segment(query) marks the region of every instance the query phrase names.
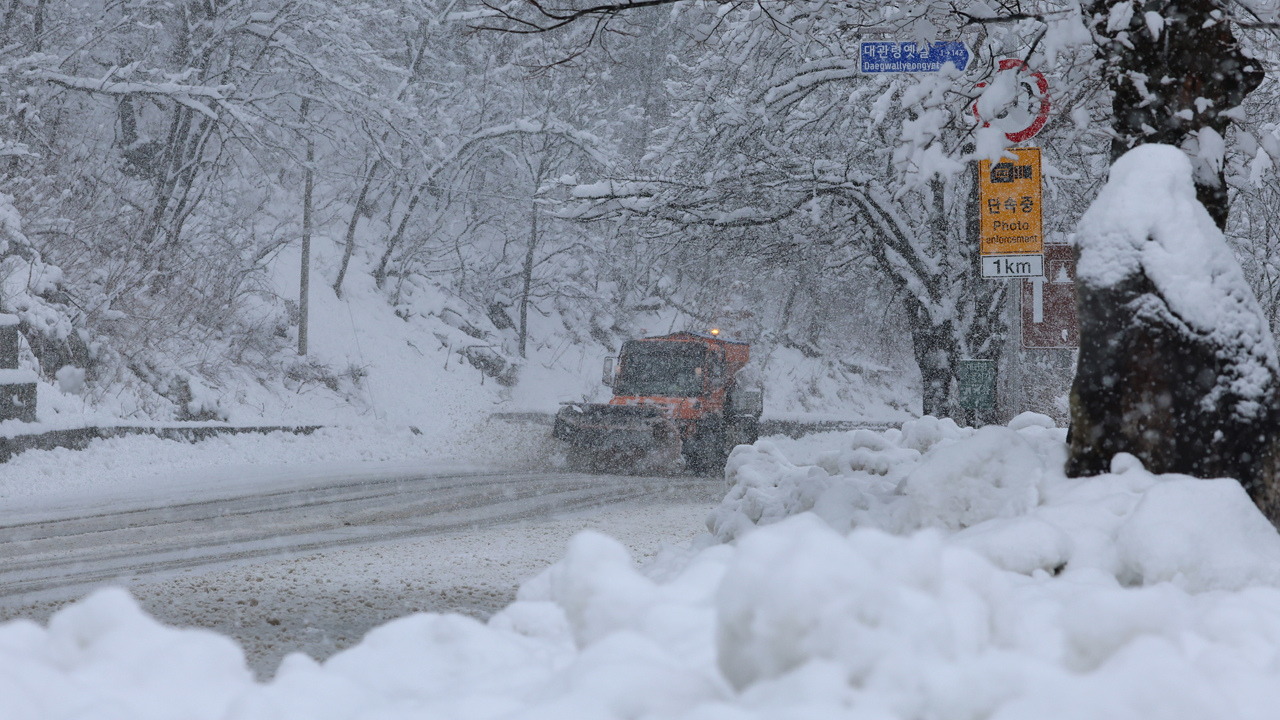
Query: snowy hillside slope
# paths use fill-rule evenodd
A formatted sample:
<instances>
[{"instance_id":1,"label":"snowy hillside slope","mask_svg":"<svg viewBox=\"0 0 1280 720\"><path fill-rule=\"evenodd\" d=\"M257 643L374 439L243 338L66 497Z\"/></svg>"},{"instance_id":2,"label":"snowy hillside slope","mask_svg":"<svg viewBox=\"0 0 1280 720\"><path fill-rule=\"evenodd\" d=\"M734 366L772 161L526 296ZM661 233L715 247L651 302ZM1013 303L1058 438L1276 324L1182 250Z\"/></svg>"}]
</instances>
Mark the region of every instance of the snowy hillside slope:
<instances>
[{"instance_id":1,"label":"snowy hillside slope","mask_svg":"<svg viewBox=\"0 0 1280 720\"><path fill-rule=\"evenodd\" d=\"M336 412L337 419L371 417L397 425L431 426L443 410L457 422L472 423L492 412L554 412L561 401L606 401L611 391L600 382L602 360L616 353L623 340L691 328L705 330L697 320L669 307L634 309L627 318L584 316L580 309L565 307L547 314L531 313L528 359L518 357L515 328L503 328L421 275L408 278L397 289L399 304L390 305L391 289L379 290L368 273L352 272L340 300L325 286L312 288L311 354L326 367L351 369L340 378L352 405ZM830 357L807 357L798 350L757 340L747 378L765 387L766 415L808 415L893 422L912 418L918 392L907 373L865 357L833 353ZM293 423L333 416L330 409L281 393L277 411L261 416ZM297 283L296 258L282 252L272 280L282 294ZM237 413L242 422L257 421L248 406L272 407L269 399L246 393ZM475 366L468 356L494 359L503 369L495 379ZM337 262L331 253L318 253L320 267ZM355 268L376 258L356 256ZM325 395L314 385L304 391ZM732 336L733 325L723 327Z\"/></svg>"},{"instance_id":2,"label":"snowy hillside slope","mask_svg":"<svg viewBox=\"0 0 1280 720\"><path fill-rule=\"evenodd\" d=\"M357 245L339 297L330 286L342 260L342 245L320 236L313 243L307 356L297 356L300 247L285 244L268 260L256 291L244 299L242 325L195 340L178 327L171 330L189 344L169 343L154 355L123 355L119 339L74 328L65 310L53 307L20 281L30 273L9 272L7 296L24 320L42 318L62 334L92 339L93 360L81 382L58 382L59 367L46 367L27 347L21 356L22 367L40 371L38 424L0 423L2 436L76 426L200 419L243 425L328 425L379 424L395 428L413 427L448 440L458 431L472 432L493 412L554 412L561 401L606 400L609 390L600 383L600 363L627 339L690 328L703 330L703 322L650 297L629 307L624 318L601 309L619 301L608 284L598 287L598 296L577 304L553 303L529 316L528 358L520 358L516 330L503 310L483 310L461 296L450 275L391 277L379 288L373 272L380 259L372 243ZM859 349L847 328L839 327L823 357L764 339L772 327L756 322L739 331L726 319L725 332L754 342L750 378L766 387L766 414L896 422L918 414L918 389L909 369L884 364L884 350ZM766 292L754 309L763 316L777 311ZM252 353L239 345L251 328L260 335ZM359 241L377 231L362 226ZM11 211L7 219L15 228L21 220ZM56 277L57 268L40 266Z\"/></svg>"},{"instance_id":3,"label":"snowy hillside slope","mask_svg":"<svg viewBox=\"0 0 1280 720\"><path fill-rule=\"evenodd\" d=\"M1042 416L1023 415L1007 427L961 428L929 418L883 433L845 433L814 466L796 466L767 441L735 450L730 470L732 490L708 522L713 532L637 571L620 543L596 532L577 535L563 560L524 584L516 602L486 622L421 613L389 623L323 664L291 655L270 683L254 684L235 644L210 632L165 628L144 615L123 591L103 591L56 615L46 628L23 620L0 626L0 689L8 718L77 718L92 707L135 718L221 718L771 717L1090 718L1271 718L1280 698L1280 538L1234 481L1151 475L1130 457L1118 456L1110 475L1070 480L1062 474L1063 434Z\"/></svg>"},{"instance_id":4,"label":"snowy hillside slope","mask_svg":"<svg viewBox=\"0 0 1280 720\"><path fill-rule=\"evenodd\" d=\"M357 251L340 299L323 279L335 273L341 250L334 243L316 242L306 357L296 356L297 326L273 317L298 290L298 249L285 249L272 261L267 294L276 304L259 306L262 322L278 322L279 348L262 363L218 366L203 374L197 370L179 373L191 391L187 414L243 425L316 424L332 425L379 424L392 428L415 427L449 441L457 432L471 432L493 413L553 413L560 401L606 400L609 390L600 383L600 364L628 338L699 326L695 320L673 309L638 311L619 329L590 337L599 318L580 318L572 309L531 316L529 358L518 357L515 328L496 328L493 320L429 279L414 275L395 288L377 288L368 268L376 259ZM750 375L764 386L766 415L892 421L912 418L918 392L908 373L859 356L808 357L795 349L761 343L754 346ZM6 435L86 425L175 419L175 407L116 361L106 356L98 377L70 387L55 381L56 369L46 371L38 389L38 424L2 423L0 431ZM24 351L23 367L41 370L36 357Z\"/></svg>"}]
</instances>

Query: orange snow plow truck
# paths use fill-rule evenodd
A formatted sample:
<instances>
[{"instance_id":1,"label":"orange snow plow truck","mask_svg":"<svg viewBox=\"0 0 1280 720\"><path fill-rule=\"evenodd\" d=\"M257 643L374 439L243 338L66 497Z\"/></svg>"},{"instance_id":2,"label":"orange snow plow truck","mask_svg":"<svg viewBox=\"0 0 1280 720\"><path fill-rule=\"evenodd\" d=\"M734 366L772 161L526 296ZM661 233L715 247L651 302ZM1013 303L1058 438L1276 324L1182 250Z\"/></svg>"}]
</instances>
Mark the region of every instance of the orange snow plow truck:
<instances>
[{"instance_id":1,"label":"orange snow plow truck","mask_svg":"<svg viewBox=\"0 0 1280 720\"><path fill-rule=\"evenodd\" d=\"M758 436L758 424L763 408L762 391L738 386L739 374L749 360L749 344L722 339L714 329L711 334L685 332L624 342L615 367L614 358L605 359L603 382L613 388L614 396L607 404L565 402L555 418L553 436L569 444L569 464L597 470L627 470L639 464L671 466L683 456L685 467L701 474L722 473L729 452L735 445L755 443Z\"/></svg>"}]
</instances>

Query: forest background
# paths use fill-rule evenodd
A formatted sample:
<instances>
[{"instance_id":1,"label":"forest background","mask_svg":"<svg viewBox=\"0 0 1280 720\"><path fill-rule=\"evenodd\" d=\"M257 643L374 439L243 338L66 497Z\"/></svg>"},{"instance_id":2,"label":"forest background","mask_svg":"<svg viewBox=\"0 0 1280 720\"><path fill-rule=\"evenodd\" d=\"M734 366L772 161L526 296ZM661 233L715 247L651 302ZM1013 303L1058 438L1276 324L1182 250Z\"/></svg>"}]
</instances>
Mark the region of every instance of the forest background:
<instances>
[{"instance_id":1,"label":"forest background","mask_svg":"<svg viewBox=\"0 0 1280 720\"><path fill-rule=\"evenodd\" d=\"M1114 134L1100 35L1144 23L1142 16L1054 1L1013 6L810 2L690 2L643 9L555 32L513 33L504 6L444 1L8 2L0 19L1 310L18 314L28 346L23 362L82 403L125 417L184 420L241 417L266 397L317 394L378 413L367 379L384 349L359 346L359 325L428 366L469 368L468 382L489 382L499 404L548 405L596 382L597 361L638 335L715 326L753 345L758 380L768 385L771 410L884 417L920 413L962 417L956 395L960 359L990 358L1036 382L1017 402L1064 418L1072 363L1053 353L1019 350L1010 335L1013 285L980 279L975 249L965 241L972 165L1009 144L974 117L997 118L1019 101L992 73L1000 58L1021 58L1048 77L1054 112L1035 143L1044 149L1047 239L1064 242L1106 178ZM1227 232L1275 330L1280 313L1277 86L1268 76L1222 136L1205 132L1184 148L1207 174L1222 173L1232 200ZM964 39L977 56L965 72L873 76L856 71L859 39ZM1269 28L1234 25L1250 53L1266 69L1278 45ZM340 351L317 335L344 324L356 349ZM303 247L309 247L310 305L298 302ZM547 381L551 377L582 377L581 386Z\"/></svg>"}]
</instances>

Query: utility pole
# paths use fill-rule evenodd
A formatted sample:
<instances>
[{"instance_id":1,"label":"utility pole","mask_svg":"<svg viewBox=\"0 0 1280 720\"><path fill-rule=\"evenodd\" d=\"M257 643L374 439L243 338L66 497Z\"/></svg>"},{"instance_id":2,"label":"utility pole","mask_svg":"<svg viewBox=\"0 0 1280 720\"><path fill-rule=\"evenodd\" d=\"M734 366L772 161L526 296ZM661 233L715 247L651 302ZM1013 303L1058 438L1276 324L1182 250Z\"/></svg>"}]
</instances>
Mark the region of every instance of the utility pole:
<instances>
[{"instance_id":1,"label":"utility pole","mask_svg":"<svg viewBox=\"0 0 1280 720\"><path fill-rule=\"evenodd\" d=\"M300 278L298 346L298 353L301 357L308 354L309 272L312 228L312 211L314 142L308 132L307 142L304 190L303 224ZM300 111L304 121L309 109L310 97L303 97Z\"/></svg>"}]
</instances>

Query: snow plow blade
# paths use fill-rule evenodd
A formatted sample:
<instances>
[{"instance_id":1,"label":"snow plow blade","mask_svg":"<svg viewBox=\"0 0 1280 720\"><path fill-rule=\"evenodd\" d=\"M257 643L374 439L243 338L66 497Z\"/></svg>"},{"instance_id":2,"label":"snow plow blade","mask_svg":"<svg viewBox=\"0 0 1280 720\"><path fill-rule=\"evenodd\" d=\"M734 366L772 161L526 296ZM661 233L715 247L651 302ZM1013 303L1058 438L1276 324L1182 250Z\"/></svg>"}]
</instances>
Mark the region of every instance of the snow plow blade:
<instances>
[{"instance_id":1,"label":"snow plow blade","mask_svg":"<svg viewBox=\"0 0 1280 720\"><path fill-rule=\"evenodd\" d=\"M605 469L626 470L641 466L648 468L671 468L679 465L681 444L678 430L664 409L656 407L601 404L565 403L556 415L553 428L553 436L569 444L569 465L595 470Z\"/></svg>"}]
</instances>

